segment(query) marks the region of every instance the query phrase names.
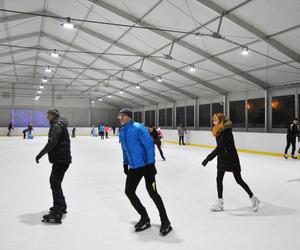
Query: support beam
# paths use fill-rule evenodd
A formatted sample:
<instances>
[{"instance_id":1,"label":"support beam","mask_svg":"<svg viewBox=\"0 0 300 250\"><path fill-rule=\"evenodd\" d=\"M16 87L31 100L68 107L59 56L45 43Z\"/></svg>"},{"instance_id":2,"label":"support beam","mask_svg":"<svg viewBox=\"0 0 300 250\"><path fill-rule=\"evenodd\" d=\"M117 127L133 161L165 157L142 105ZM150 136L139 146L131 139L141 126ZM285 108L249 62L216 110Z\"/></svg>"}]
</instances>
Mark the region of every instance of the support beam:
<instances>
[{"instance_id":1,"label":"support beam","mask_svg":"<svg viewBox=\"0 0 300 250\"><path fill-rule=\"evenodd\" d=\"M250 24L238 17L233 14L229 13L228 12L227 10L210 0L195 0L210 9L221 15L223 13L224 13L224 17L230 20L234 23L263 40L268 44L290 58L291 58L297 62L300 63L300 54L287 47L276 40L272 38L271 38L266 34L252 25Z\"/></svg>"},{"instance_id":2,"label":"support beam","mask_svg":"<svg viewBox=\"0 0 300 250\"><path fill-rule=\"evenodd\" d=\"M33 18L31 19L36 18L38 17L36 16L28 15L24 14L14 14L16 15L11 15L4 17L6 18L0 17L0 23L2 23L14 21L23 20ZM41 11L36 11L34 12L31 13L38 14L45 14ZM38 18L40 18L39 16Z\"/></svg>"},{"instance_id":3,"label":"support beam","mask_svg":"<svg viewBox=\"0 0 300 250\"><path fill-rule=\"evenodd\" d=\"M172 42L176 39L178 44L183 47L207 59L228 70L233 72L238 75L248 80L265 89L269 88L268 84L253 76L244 72L238 68L220 59L215 57L207 52L182 40L181 39L188 35L185 35L179 38L177 38L170 34L166 32L157 30L149 30ZM102 0L88 0L91 2L111 12L124 18L129 21L136 23L143 27L149 27L156 28L155 26L145 22L139 21L138 18L130 14L107 3ZM226 93L221 91L220 94L224 94Z\"/></svg>"}]
</instances>

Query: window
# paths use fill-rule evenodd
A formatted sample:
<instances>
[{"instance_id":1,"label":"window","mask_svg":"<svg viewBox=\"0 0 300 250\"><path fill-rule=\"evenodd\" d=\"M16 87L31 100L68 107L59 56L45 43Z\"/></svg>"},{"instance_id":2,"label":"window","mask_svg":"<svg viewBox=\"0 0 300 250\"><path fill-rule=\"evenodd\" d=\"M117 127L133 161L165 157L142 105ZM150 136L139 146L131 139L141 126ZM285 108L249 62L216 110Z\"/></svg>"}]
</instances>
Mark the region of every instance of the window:
<instances>
[{"instance_id":1,"label":"window","mask_svg":"<svg viewBox=\"0 0 300 250\"><path fill-rule=\"evenodd\" d=\"M174 126L173 125L172 118L173 117L172 112L172 108L167 108L166 111L166 125L170 127Z\"/></svg>"},{"instance_id":2,"label":"window","mask_svg":"<svg viewBox=\"0 0 300 250\"><path fill-rule=\"evenodd\" d=\"M234 101L230 102L230 120L232 121L233 125L233 127L245 127L245 100L241 100L239 101Z\"/></svg>"},{"instance_id":3,"label":"window","mask_svg":"<svg viewBox=\"0 0 300 250\"><path fill-rule=\"evenodd\" d=\"M211 123L210 110L210 104L201 104L203 105L199 105L199 127L210 127Z\"/></svg>"},{"instance_id":4,"label":"window","mask_svg":"<svg viewBox=\"0 0 300 250\"><path fill-rule=\"evenodd\" d=\"M141 123L142 121L142 112L138 111L140 112L134 112L133 116L133 120L136 122L137 122Z\"/></svg>"},{"instance_id":5,"label":"window","mask_svg":"<svg viewBox=\"0 0 300 250\"><path fill-rule=\"evenodd\" d=\"M160 109L159 112L159 126L166 126L166 109Z\"/></svg>"},{"instance_id":6,"label":"window","mask_svg":"<svg viewBox=\"0 0 300 250\"><path fill-rule=\"evenodd\" d=\"M156 124L155 114L155 110L151 110L150 113L150 124L151 126L155 126Z\"/></svg>"},{"instance_id":7,"label":"window","mask_svg":"<svg viewBox=\"0 0 300 250\"><path fill-rule=\"evenodd\" d=\"M272 127L275 128L285 128L289 122L291 122L293 118L295 115L295 96L293 95L290 95L286 96L272 97Z\"/></svg>"},{"instance_id":8,"label":"window","mask_svg":"<svg viewBox=\"0 0 300 250\"><path fill-rule=\"evenodd\" d=\"M263 98L259 98L255 99L248 99L247 101L247 105L246 105L248 113L248 127L251 128L264 128L265 124L265 99Z\"/></svg>"},{"instance_id":9,"label":"window","mask_svg":"<svg viewBox=\"0 0 300 250\"><path fill-rule=\"evenodd\" d=\"M216 114L217 113L224 113L223 104L224 106L223 102L218 102L220 103L212 103L212 115Z\"/></svg>"},{"instance_id":10,"label":"window","mask_svg":"<svg viewBox=\"0 0 300 250\"><path fill-rule=\"evenodd\" d=\"M185 107L176 107L176 126L179 126L179 124L183 124L181 125L185 126Z\"/></svg>"},{"instance_id":11,"label":"window","mask_svg":"<svg viewBox=\"0 0 300 250\"><path fill-rule=\"evenodd\" d=\"M193 127L194 125L194 106L187 106L186 109L186 123L187 127Z\"/></svg>"},{"instance_id":12,"label":"window","mask_svg":"<svg viewBox=\"0 0 300 250\"><path fill-rule=\"evenodd\" d=\"M151 121L151 117L150 110L146 111L145 112L145 126L150 126Z\"/></svg>"}]
</instances>

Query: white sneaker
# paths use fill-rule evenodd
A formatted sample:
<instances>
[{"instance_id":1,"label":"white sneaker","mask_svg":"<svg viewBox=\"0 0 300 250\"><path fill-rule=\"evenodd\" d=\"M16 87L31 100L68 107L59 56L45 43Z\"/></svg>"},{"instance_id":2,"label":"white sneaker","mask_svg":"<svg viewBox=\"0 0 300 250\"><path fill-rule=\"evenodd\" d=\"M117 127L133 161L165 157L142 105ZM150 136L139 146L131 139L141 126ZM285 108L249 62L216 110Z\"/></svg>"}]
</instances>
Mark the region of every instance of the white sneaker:
<instances>
[{"instance_id":1,"label":"white sneaker","mask_svg":"<svg viewBox=\"0 0 300 250\"><path fill-rule=\"evenodd\" d=\"M213 205L210 210L214 212L219 211L223 211L224 206L224 202L223 199L218 199L218 202L217 200L216 204Z\"/></svg>"},{"instance_id":2,"label":"white sneaker","mask_svg":"<svg viewBox=\"0 0 300 250\"><path fill-rule=\"evenodd\" d=\"M255 196L253 195L250 199L252 204L252 208L254 212L257 212L259 209L260 200Z\"/></svg>"}]
</instances>

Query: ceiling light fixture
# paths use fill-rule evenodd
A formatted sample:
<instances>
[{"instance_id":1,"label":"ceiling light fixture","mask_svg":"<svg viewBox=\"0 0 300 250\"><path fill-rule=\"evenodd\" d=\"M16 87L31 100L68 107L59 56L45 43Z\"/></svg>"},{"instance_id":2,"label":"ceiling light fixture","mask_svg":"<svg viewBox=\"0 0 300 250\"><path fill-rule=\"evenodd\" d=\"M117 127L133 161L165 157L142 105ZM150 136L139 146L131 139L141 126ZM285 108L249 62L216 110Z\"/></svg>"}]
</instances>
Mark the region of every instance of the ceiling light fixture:
<instances>
[{"instance_id":1,"label":"ceiling light fixture","mask_svg":"<svg viewBox=\"0 0 300 250\"><path fill-rule=\"evenodd\" d=\"M37 90L37 93L40 94L42 93L42 90L38 89L40 90Z\"/></svg>"},{"instance_id":2,"label":"ceiling light fixture","mask_svg":"<svg viewBox=\"0 0 300 250\"><path fill-rule=\"evenodd\" d=\"M48 81L46 77L43 77L42 82L45 83Z\"/></svg>"},{"instance_id":3,"label":"ceiling light fixture","mask_svg":"<svg viewBox=\"0 0 300 250\"><path fill-rule=\"evenodd\" d=\"M111 98L113 96L109 95L108 94L108 98Z\"/></svg>"},{"instance_id":4,"label":"ceiling light fixture","mask_svg":"<svg viewBox=\"0 0 300 250\"><path fill-rule=\"evenodd\" d=\"M37 101L41 98L39 97L41 96L37 95L34 100Z\"/></svg>"},{"instance_id":5,"label":"ceiling light fixture","mask_svg":"<svg viewBox=\"0 0 300 250\"><path fill-rule=\"evenodd\" d=\"M135 87L136 89L140 89L140 85L138 83Z\"/></svg>"},{"instance_id":6,"label":"ceiling light fixture","mask_svg":"<svg viewBox=\"0 0 300 250\"><path fill-rule=\"evenodd\" d=\"M55 48L54 50L51 54L51 58L52 57L56 58L59 57L59 55L56 50Z\"/></svg>"},{"instance_id":7,"label":"ceiling light fixture","mask_svg":"<svg viewBox=\"0 0 300 250\"><path fill-rule=\"evenodd\" d=\"M73 29L74 28L74 24L71 22L71 18L69 17L67 17L66 22L63 23L62 26L67 29Z\"/></svg>"},{"instance_id":8,"label":"ceiling light fixture","mask_svg":"<svg viewBox=\"0 0 300 250\"><path fill-rule=\"evenodd\" d=\"M94 104L96 102L93 100L91 100L91 104Z\"/></svg>"},{"instance_id":9,"label":"ceiling light fixture","mask_svg":"<svg viewBox=\"0 0 300 250\"><path fill-rule=\"evenodd\" d=\"M121 89L119 93L122 94L125 92L122 90Z\"/></svg>"},{"instance_id":10,"label":"ceiling light fixture","mask_svg":"<svg viewBox=\"0 0 300 250\"><path fill-rule=\"evenodd\" d=\"M102 98L98 98L98 101L102 101L103 99Z\"/></svg>"},{"instance_id":11,"label":"ceiling light fixture","mask_svg":"<svg viewBox=\"0 0 300 250\"><path fill-rule=\"evenodd\" d=\"M52 72L52 70L50 66L48 66L45 70L45 72L50 73Z\"/></svg>"},{"instance_id":12,"label":"ceiling light fixture","mask_svg":"<svg viewBox=\"0 0 300 250\"><path fill-rule=\"evenodd\" d=\"M44 89L44 85L42 84L40 84L39 88L42 89Z\"/></svg>"},{"instance_id":13,"label":"ceiling light fixture","mask_svg":"<svg viewBox=\"0 0 300 250\"><path fill-rule=\"evenodd\" d=\"M244 55L248 55L249 54L248 49L248 47L242 46L242 50L241 54Z\"/></svg>"},{"instance_id":14,"label":"ceiling light fixture","mask_svg":"<svg viewBox=\"0 0 300 250\"><path fill-rule=\"evenodd\" d=\"M161 76L157 76L156 79L157 82L162 82L162 77Z\"/></svg>"},{"instance_id":15,"label":"ceiling light fixture","mask_svg":"<svg viewBox=\"0 0 300 250\"><path fill-rule=\"evenodd\" d=\"M189 71L191 72L195 72L196 68L195 69L195 65L191 64L193 65L189 65Z\"/></svg>"}]
</instances>

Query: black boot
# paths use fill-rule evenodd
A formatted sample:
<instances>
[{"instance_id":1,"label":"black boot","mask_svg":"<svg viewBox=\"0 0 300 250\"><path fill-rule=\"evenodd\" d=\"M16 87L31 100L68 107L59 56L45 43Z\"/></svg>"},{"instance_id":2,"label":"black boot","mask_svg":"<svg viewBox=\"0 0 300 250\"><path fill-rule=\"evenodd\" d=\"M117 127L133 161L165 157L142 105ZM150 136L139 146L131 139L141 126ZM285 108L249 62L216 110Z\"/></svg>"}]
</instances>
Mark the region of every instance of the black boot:
<instances>
[{"instance_id":1,"label":"black boot","mask_svg":"<svg viewBox=\"0 0 300 250\"><path fill-rule=\"evenodd\" d=\"M49 214L43 216L43 218L42 222L49 223L55 223L60 224L63 222L61 221L63 214L63 207L55 206L54 206L52 210Z\"/></svg>"},{"instance_id":2,"label":"black boot","mask_svg":"<svg viewBox=\"0 0 300 250\"><path fill-rule=\"evenodd\" d=\"M65 214L67 213L67 207L65 206L60 208L62 208L62 213ZM49 208L49 212L53 212L54 210L54 206Z\"/></svg>"},{"instance_id":3,"label":"black boot","mask_svg":"<svg viewBox=\"0 0 300 250\"><path fill-rule=\"evenodd\" d=\"M137 232L142 231L150 227L151 226L149 217L148 216L146 217L141 217L141 219L136 223L135 227L135 231Z\"/></svg>"},{"instance_id":4,"label":"black boot","mask_svg":"<svg viewBox=\"0 0 300 250\"><path fill-rule=\"evenodd\" d=\"M166 236L171 230L172 232L172 229L171 224L169 220L162 220L160 229L160 233L162 236Z\"/></svg>"}]
</instances>

